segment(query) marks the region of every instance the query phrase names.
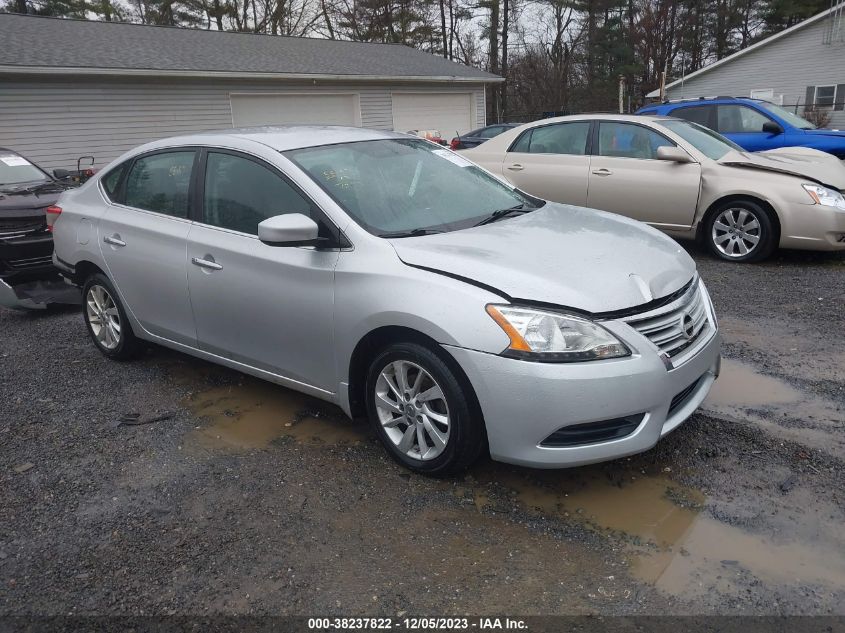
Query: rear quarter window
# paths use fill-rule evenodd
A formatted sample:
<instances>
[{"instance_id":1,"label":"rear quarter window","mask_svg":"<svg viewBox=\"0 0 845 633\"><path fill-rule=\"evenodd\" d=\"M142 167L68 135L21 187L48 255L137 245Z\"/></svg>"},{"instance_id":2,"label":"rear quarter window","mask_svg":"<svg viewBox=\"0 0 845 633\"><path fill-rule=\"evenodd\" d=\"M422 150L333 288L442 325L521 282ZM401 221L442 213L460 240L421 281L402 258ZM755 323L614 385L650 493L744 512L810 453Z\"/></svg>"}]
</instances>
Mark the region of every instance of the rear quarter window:
<instances>
[{"instance_id":1,"label":"rear quarter window","mask_svg":"<svg viewBox=\"0 0 845 633\"><path fill-rule=\"evenodd\" d=\"M102 187L108 199L114 202L119 202L119 193L120 189L126 169L126 162L108 172L101 180Z\"/></svg>"}]
</instances>

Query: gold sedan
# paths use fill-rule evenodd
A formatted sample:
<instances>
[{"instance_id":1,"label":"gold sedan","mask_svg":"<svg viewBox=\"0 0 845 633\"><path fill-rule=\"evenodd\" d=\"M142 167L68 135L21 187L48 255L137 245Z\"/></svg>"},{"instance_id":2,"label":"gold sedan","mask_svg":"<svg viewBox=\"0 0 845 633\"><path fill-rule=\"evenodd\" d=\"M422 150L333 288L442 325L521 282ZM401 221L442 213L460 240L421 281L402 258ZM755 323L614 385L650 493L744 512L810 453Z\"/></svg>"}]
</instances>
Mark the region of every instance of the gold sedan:
<instances>
[{"instance_id":1,"label":"gold sedan","mask_svg":"<svg viewBox=\"0 0 845 633\"><path fill-rule=\"evenodd\" d=\"M581 115L541 120L508 131L461 154L528 193L553 201L609 211L643 221L677 238L702 239L716 256L731 261L755 261L768 257L776 247L830 251L845 249L845 163L828 154L807 148L785 148L751 154L709 128L671 117L626 115Z\"/></svg>"}]
</instances>

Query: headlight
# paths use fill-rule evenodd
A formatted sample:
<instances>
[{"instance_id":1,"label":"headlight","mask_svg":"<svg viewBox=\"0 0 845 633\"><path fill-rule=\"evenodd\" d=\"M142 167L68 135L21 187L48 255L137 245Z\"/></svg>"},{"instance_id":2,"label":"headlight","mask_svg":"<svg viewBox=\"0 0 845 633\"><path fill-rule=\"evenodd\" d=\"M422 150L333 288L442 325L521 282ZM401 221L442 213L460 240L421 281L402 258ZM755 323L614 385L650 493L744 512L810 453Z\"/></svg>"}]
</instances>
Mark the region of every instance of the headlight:
<instances>
[{"instance_id":1,"label":"headlight","mask_svg":"<svg viewBox=\"0 0 845 633\"><path fill-rule=\"evenodd\" d=\"M845 197L838 191L819 185L804 184L803 187L813 200L815 204L830 206L845 211Z\"/></svg>"},{"instance_id":2,"label":"headlight","mask_svg":"<svg viewBox=\"0 0 845 633\"><path fill-rule=\"evenodd\" d=\"M505 305L489 305L485 309L510 338L510 344L505 351L506 355L525 359L552 362L566 362L616 358L631 355L630 350L607 330L597 324L585 319L541 310Z\"/></svg>"}]
</instances>

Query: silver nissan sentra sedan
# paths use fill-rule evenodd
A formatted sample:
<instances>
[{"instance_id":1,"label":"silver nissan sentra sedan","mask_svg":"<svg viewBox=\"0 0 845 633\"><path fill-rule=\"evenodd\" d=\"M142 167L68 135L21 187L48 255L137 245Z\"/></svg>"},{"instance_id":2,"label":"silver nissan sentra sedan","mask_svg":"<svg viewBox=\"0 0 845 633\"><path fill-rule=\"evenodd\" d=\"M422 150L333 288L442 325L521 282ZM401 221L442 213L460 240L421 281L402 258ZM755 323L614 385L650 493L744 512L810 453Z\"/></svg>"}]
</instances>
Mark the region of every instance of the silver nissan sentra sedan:
<instances>
[{"instance_id":1,"label":"silver nissan sentra sedan","mask_svg":"<svg viewBox=\"0 0 845 633\"><path fill-rule=\"evenodd\" d=\"M669 238L642 223L604 212L547 202L524 193L446 149L406 135L343 127L291 127L236 130L172 138L144 145L122 156L77 190L67 192L47 214L55 239L54 261L69 280L83 288L83 319L95 345L110 359L130 358L143 341L158 343L336 403L350 416L366 415L390 454L407 468L433 475L447 475L466 467L486 449L497 460L541 468L570 467L646 451L690 416L707 394L720 369L719 339L713 305L690 257Z\"/></svg>"}]
</instances>

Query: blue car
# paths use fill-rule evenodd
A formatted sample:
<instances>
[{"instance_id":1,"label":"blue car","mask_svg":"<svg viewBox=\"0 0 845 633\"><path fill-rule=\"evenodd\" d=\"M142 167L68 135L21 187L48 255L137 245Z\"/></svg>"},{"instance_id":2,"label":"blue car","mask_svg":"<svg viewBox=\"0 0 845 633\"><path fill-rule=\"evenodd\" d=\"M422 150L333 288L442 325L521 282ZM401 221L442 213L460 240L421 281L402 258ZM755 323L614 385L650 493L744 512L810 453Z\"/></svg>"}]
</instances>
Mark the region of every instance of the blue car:
<instances>
[{"instance_id":1,"label":"blue car","mask_svg":"<svg viewBox=\"0 0 845 633\"><path fill-rule=\"evenodd\" d=\"M797 146L817 149L834 155L845 160L845 131L820 129L801 117L781 107L763 100L746 98L717 97L669 102L643 107L636 114L665 115L695 122L715 130L750 152Z\"/></svg>"}]
</instances>

